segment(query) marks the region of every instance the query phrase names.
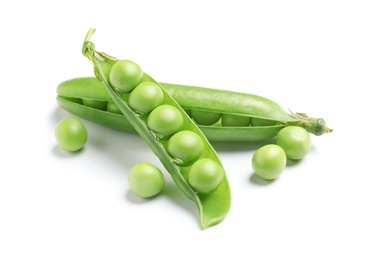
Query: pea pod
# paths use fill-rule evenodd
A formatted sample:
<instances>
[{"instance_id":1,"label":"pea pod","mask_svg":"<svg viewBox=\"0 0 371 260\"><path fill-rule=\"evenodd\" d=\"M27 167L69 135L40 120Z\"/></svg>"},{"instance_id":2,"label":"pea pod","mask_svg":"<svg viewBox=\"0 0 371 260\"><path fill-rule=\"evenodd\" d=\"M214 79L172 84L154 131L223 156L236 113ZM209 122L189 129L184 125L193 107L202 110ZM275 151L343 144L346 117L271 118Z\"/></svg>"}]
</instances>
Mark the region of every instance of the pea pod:
<instances>
[{"instance_id":1,"label":"pea pod","mask_svg":"<svg viewBox=\"0 0 371 260\"><path fill-rule=\"evenodd\" d=\"M182 87L178 85L166 83L167 84L162 83L167 89L169 94L171 94L185 109L190 108L202 111L211 111L215 113L223 113L235 115L240 115L272 121L284 125L296 125L304 128L309 132L316 135L320 135L333 131L327 125L325 121L321 118L312 118L303 113L288 113L280 106L272 100L257 95L235 92L224 90L212 90L205 88L190 86L186 86Z\"/></svg>"},{"instance_id":2,"label":"pea pod","mask_svg":"<svg viewBox=\"0 0 371 260\"><path fill-rule=\"evenodd\" d=\"M147 143L162 163L182 192L197 205L200 213L200 219L202 227L207 227L215 224L221 221L227 214L230 207L231 201L229 185L225 171L215 151L201 131L193 121L188 116L174 99L166 92L164 88L147 74L143 74L142 82L150 82L160 87L164 96L163 103L165 105L171 106L179 112L183 121L181 131L187 131L191 132L199 138L204 148L198 159L209 159L218 165L222 172L220 183L216 188L208 193L196 191L191 187L187 180L192 165L186 164L181 160L171 157L166 148L167 144L170 143L170 139L151 130L148 125L151 114L139 114L134 111L122 97L123 92L111 85L112 79L109 75L118 60L101 52L96 51L94 45L90 40L91 35L96 31L94 29L90 29L86 36L83 48L83 53L93 64L96 77L104 83L105 89L135 130Z\"/></svg>"},{"instance_id":3,"label":"pea pod","mask_svg":"<svg viewBox=\"0 0 371 260\"><path fill-rule=\"evenodd\" d=\"M165 83L161 83L168 93L186 110L195 110L215 112L225 114L233 114L271 120L279 123L275 125L263 126L229 127L217 125L209 126L199 125L199 127L209 140L221 142L230 141L259 141L271 139L286 125L298 125L317 135L333 131L327 127L324 120L320 118L309 118L302 114L289 114L285 111L276 103L266 98L254 95L229 91L198 87ZM135 133L134 129L123 115L119 115L97 109L93 109L82 104L81 99L95 100L108 102L112 101L103 83L92 77L69 79L59 84L57 91L58 95L57 100L60 106L64 109L83 118L112 128Z\"/></svg>"}]
</instances>

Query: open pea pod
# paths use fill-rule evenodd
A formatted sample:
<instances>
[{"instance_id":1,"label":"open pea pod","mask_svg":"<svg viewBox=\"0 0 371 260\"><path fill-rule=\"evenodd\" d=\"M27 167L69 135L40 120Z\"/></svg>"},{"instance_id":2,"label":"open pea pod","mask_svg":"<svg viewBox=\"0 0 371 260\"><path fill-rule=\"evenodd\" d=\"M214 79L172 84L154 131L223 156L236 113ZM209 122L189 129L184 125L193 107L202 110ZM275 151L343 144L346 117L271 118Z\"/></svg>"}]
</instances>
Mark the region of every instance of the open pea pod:
<instances>
[{"instance_id":1,"label":"open pea pod","mask_svg":"<svg viewBox=\"0 0 371 260\"><path fill-rule=\"evenodd\" d=\"M122 97L122 92L110 84L109 75L112 67L118 60L106 54L96 51L94 45L90 40L91 35L96 31L94 29L90 29L85 39L83 47L83 53L93 64L96 77L103 82L107 91L112 99L138 134L145 140L152 150L160 160L176 184L184 194L196 204L200 213L200 220L202 227L207 227L216 224L225 218L230 208L231 201L230 190L226 174L221 162L212 146L202 132L183 110L180 106L165 90L161 85L148 75L144 74L141 81L154 83L160 87L164 95L163 104L169 105L175 107L181 114L183 122L182 130L186 130L191 131L196 134L201 138L204 149L198 160L205 159L209 159L218 164L223 173L220 184L212 191L208 193L199 192L193 189L187 181L192 165L184 164L176 158L172 158L168 153L166 147L170 140L151 131L147 124L147 119L146 115L142 115L135 112Z\"/></svg>"},{"instance_id":2,"label":"open pea pod","mask_svg":"<svg viewBox=\"0 0 371 260\"><path fill-rule=\"evenodd\" d=\"M299 126L304 128L309 132L315 135L323 135L321 134L332 132L332 129L328 127L324 119L320 118L313 118L308 116L304 113L287 113L282 107L272 100L261 96L252 94L235 92L226 90L213 90L206 88L193 86L189 86L167 83L161 83L167 90L170 95L185 109L189 109L203 111L210 111L217 113L246 116L259 119L268 120L284 126L291 125ZM246 131L254 127L241 127ZM277 126L277 129L281 129L282 127ZM210 132L211 128L205 131Z\"/></svg>"},{"instance_id":3,"label":"open pea pod","mask_svg":"<svg viewBox=\"0 0 371 260\"><path fill-rule=\"evenodd\" d=\"M67 80L59 84L57 90L58 95L57 100L59 106L69 112L87 120L115 129L123 131L136 133L135 129L128 120L122 113L117 114L107 110L88 106L83 104L81 100L87 100L107 102L113 102L103 83L92 77L85 77ZM205 134L209 141L218 142L254 142L268 140L277 135L278 131L286 125L280 124L268 126L229 127L218 125L209 126L205 125L198 125L199 129ZM193 106L184 107L183 104L189 104L191 101L182 97L182 95L176 94L178 90L181 93L187 92L188 86L160 83L163 88L168 92L174 93L172 96L182 108L189 109L194 109ZM197 100L203 98L198 94L198 98L194 97L190 97L194 104L201 103ZM210 111L214 111L209 108L210 104L205 104L205 102L200 102L204 105L203 110ZM224 110L223 113L233 113L233 111ZM210 89L209 92L219 91ZM203 88L198 87L197 89L203 90Z\"/></svg>"},{"instance_id":4,"label":"open pea pod","mask_svg":"<svg viewBox=\"0 0 371 260\"><path fill-rule=\"evenodd\" d=\"M319 135L333 131L326 124L322 118L311 118L299 113L293 113L289 114L280 106L272 100L259 96L251 94L230 91L183 85L166 83L160 83L163 88L174 98L183 109L205 111L217 113L237 115L254 118L265 119L276 122L276 124L267 126L224 126L219 124L215 125L197 125L210 141L223 142L233 141L240 142L252 142L268 140L276 136L279 131L284 127L288 125L299 125L315 135ZM118 114L105 109L90 107L83 104L81 100L87 100L107 102L113 102L103 83L92 77L70 79L62 82L57 86L57 102L64 109L82 118L116 129L131 132L135 132L135 130L122 113Z\"/></svg>"}]
</instances>

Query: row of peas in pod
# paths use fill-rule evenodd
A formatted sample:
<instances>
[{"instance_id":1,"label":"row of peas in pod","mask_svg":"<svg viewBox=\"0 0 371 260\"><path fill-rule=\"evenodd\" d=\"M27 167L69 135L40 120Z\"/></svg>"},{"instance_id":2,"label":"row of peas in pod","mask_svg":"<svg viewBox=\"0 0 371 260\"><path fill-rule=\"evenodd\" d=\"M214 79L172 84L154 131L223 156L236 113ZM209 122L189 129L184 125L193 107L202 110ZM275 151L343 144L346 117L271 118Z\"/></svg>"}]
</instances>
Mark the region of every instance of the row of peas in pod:
<instances>
[{"instance_id":1,"label":"row of peas in pod","mask_svg":"<svg viewBox=\"0 0 371 260\"><path fill-rule=\"evenodd\" d=\"M196 133L189 130L183 130L184 117L176 107L168 104L164 104L164 97L162 89L155 83L143 80L143 73L139 65L129 60L120 60L115 63L110 70L109 77L110 84L117 89L123 92L122 99L126 100L130 108L135 111L157 138L161 140L165 147L169 155L173 158L175 163L181 167L190 167L187 178L188 183L195 191L203 193L210 193L218 187L223 177L223 171L221 167L218 163L211 159L205 158L199 159L204 152L204 140ZM141 178L135 178L134 174L142 171L137 169L130 172L129 179L129 184L134 192L140 196L141 192L140 184ZM158 171L154 171L158 176Z\"/></svg>"},{"instance_id":2,"label":"row of peas in pod","mask_svg":"<svg viewBox=\"0 0 371 260\"><path fill-rule=\"evenodd\" d=\"M252 117L223 113L218 113L206 111L194 110L188 110L187 112L192 119L199 125L209 125L220 124L221 126L232 127L237 127L258 126L266 126L275 125L277 122L270 120Z\"/></svg>"},{"instance_id":3,"label":"row of peas in pod","mask_svg":"<svg viewBox=\"0 0 371 260\"><path fill-rule=\"evenodd\" d=\"M189 110L185 109L185 111L197 124L206 126L213 125L224 126L226 127L231 126L235 127L258 126L269 126L277 124L277 122L272 120L238 115L218 113L211 112L198 110ZM107 111L112 113L121 114L121 111L113 101L105 101L86 99L82 99L81 102L86 106L98 109ZM135 88L140 88L135 92L148 91L154 91L148 93L148 96L155 95L159 87L156 84L149 82L142 82ZM139 113L146 113L144 108L150 107L150 104L146 105L141 104L138 100L132 97L131 99L127 100L131 108L136 110ZM151 100L152 104L159 101L157 100ZM152 86L151 86L144 86L148 84ZM127 98L124 94L123 98ZM155 84L157 87L153 87Z\"/></svg>"},{"instance_id":4,"label":"row of peas in pod","mask_svg":"<svg viewBox=\"0 0 371 260\"><path fill-rule=\"evenodd\" d=\"M254 117L224 113L220 113L207 111L203 111L195 109L189 109L183 108L189 117L193 119L195 123L206 126L215 125L229 127L265 126L270 126L279 123L273 120L271 120ZM140 113L148 113L149 109L158 103L161 104L163 100L163 96L159 91L160 88L155 84L151 82L140 82L138 86L135 87L135 93L129 100L127 95L123 95L122 98L129 103L130 107ZM107 101L88 99L83 99L79 100L71 100L89 107L117 114L122 114L117 105L112 101Z\"/></svg>"},{"instance_id":5,"label":"row of peas in pod","mask_svg":"<svg viewBox=\"0 0 371 260\"><path fill-rule=\"evenodd\" d=\"M197 124L206 126L215 125L230 127L264 126L269 126L277 124L278 122L272 120L224 113L218 113L206 111L185 109L185 111ZM134 89L139 89L133 92L137 94L131 96L129 100L127 95L123 95L122 99L126 99L132 109L136 110L139 114L146 113L151 106L157 103L162 103L163 97L158 92L159 86L151 82L142 82ZM86 106L101 110L104 110L113 113L121 114L121 112L117 106L113 101L105 101L86 99L82 99L81 101L77 100L77 102L81 102ZM141 103L141 101L146 101L151 103ZM138 100L138 95L142 98Z\"/></svg>"}]
</instances>

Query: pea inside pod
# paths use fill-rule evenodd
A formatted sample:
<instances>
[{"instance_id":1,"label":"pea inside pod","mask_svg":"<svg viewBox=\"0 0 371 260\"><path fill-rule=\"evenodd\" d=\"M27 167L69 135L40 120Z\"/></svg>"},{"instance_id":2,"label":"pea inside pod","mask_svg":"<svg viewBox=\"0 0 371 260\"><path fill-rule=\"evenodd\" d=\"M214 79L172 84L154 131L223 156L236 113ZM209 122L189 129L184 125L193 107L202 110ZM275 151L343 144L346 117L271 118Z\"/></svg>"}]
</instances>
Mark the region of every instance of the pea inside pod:
<instances>
[{"instance_id":1,"label":"pea inside pod","mask_svg":"<svg viewBox=\"0 0 371 260\"><path fill-rule=\"evenodd\" d=\"M172 105L164 104L154 109L148 116L147 125L153 132L159 136L168 136L177 132L182 129L183 125L183 117L181 113L177 108Z\"/></svg>"},{"instance_id":2,"label":"pea inside pod","mask_svg":"<svg viewBox=\"0 0 371 260\"><path fill-rule=\"evenodd\" d=\"M177 160L180 164L184 165L188 165L192 163L197 160L201 156L204 151L204 143L201 137L197 134L192 131L187 130L183 130L173 135L169 140L167 146L167 150L170 155Z\"/></svg>"},{"instance_id":3,"label":"pea inside pod","mask_svg":"<svg viewBox=\"0 0 371 260\"><path fill-rule=\"evenodd\" d=\"M224 114L223 113L221 120L222 126L232 126L236 127L240 126L245 127L250 125L251 119L250 117L238 115Z\"/></svg>"},{"instance_id":4,"label":"pea inside pod","mask_svg":"<svg viewBox=\"0 0 371 260\"><path fill-rule=\"evenodd\" d=\"M192 118L199 124L202 125L212 125L219 121L222 115L221 113L217 113L205 111L196 110L192 110L191 113Z\"/></svg>"},{"instance_id":5,"label":"pea inside pod","mask_svg":"<svg viewBox=\"0 0 371 260\"><path fill-rule=\"evenodd\" d=\"M124 92L129 93L129 100L131 94L138 85L132 84L138 78L132 73L122 72L119 66L114 66L120 61L101 52L96 51L94 45L90 40L91 36L96 30L91 29L86 36L82 52L93 63L95 73L98 79L102 80L108 93L117 106L133 127L147 143L160 160L173 179L176 184L184 194L196 204L200 213L200 220L202 227L207 227L222 221L229 211L231 201L229 185L223 166L215 151L202 132L181 107L165 90L162 86L144 72L139 82L152 82L161 88L164 97L161 105L156 107L149 113L139 114L131 108L126 100L121 97ZM190 167L178 161L169 154L166 148L169 142L168 135L173 135L182 131L190 131L198 136L203 144L203 148L202 152L197 160L208 159L216 163L220 168L222 172L221 180L212 192L206 194L190 185L187 178L190 172ZM182 126L173 133L165 133L165 135L157 135L155 131L149 127L150 115L161 106L170 106L176 109L180 113L182 121ZM125 81L125 76L121 75L129 75L130 87L122 87L121 83L115 86L116 82L112 85L113 79L119 79L118 82ZM154 118L154 125L163 125ZM136 72L140 74L140 70L134 65Z\"/></svg>"},{"instance_id":6,"label":"pea inside pod","mask_svg":"<svg viewBox=\"0 0 371 260\"><path fill-rule=\"evenodd\" d=\"M141 114L145 114L151 111L155 108L162 104L164 98L163 93L161 89L158 85L151 82L143 82L136 86L130 94L128 98L128 103L131 108L135 111Z\"/></svg>"},{"instance_id":7,"label":"pea inside pod","mask_svg":"<svg viewBox=\"0 0 371 260\"><path fill-rule=\"evenodd\" d=\"M86 99L82 99L82 104L89 107L95 108L101 110L106 110L107 108L107 102L105 101L94 100Z\"/></svg>"}]
</instances>

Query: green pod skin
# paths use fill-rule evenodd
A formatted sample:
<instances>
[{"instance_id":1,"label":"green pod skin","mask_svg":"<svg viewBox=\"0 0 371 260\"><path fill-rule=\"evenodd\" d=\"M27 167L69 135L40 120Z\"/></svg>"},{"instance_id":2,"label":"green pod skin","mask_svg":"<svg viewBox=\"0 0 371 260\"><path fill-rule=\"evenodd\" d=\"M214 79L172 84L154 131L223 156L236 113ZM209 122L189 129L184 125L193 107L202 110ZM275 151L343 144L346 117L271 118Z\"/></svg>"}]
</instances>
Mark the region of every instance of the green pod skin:
<instances>
[{"instance_id":1,"label":"green pod skin","mask_svg":"<svg viewBox=\"0 0 371 260\"><path fill-rule=\"evenodd\" d=\"M282 109L279 105L269 99L250 94L206 88L165 83L160 84L185 110L196 109L208 111L218 110L220 113L242 115L257 118L263 118L279 122L280 124L269 126L261 126L231 127L215 125L211 126L198 126L211 142L255 142L268 140L274 138L281 129L287 125L298 125L303 127L313 134L320 135L326 132L331 132L332 130L328 128L324 120L306 117L304 114L289 114ZM104 101L112 101L103 83L92 77L85 77L67 80L59 84L57 88L57 100L59 105L64 109L82 118L119 130L131 132L135 132L124 116L111 116L111 113L98 110L93 110L82 105L79 100L84 99L90 99ZM204 97L208 102L203 102ZM81 106L76 106L79 102ZM302 120L299 115L303 115ZM220 102L221 98L225 101Z\"/></svg>"},{"instance_id":2,"label":"green pod skin","mask_svg":"<svg viewBox=\"0 0 371 260\"><path fill-rule=\"evenodd\" d=\"M111 68L118 60L101 52L96 51L94 46L90 39L91 35L96 31L94 29L90 29L85 39L82 52L93 63L96 76L98 79L102 80L108 93L130 123L138 133L147 143L162 163L182 192L198 206L200 217L201 226L204 228L218 223L223 220L228 213L230 208L231 201L229 184L222 164L215 151L205 136L193 121L188 116L176 101L168 94L164 88L147 74L143 75L145 81L152 82L161 87L164 95L164 99L163 104L167 104L173 106L179 110L183 118L183 126L182 130L190 130L197 134L202 140L205 148L199 159L206 158L211 159L219 164L223 170L223 178L220 184L215 191L209 194L202 194L194 191L187 182L187 176L189 171L189 167L178 165L176 159L171 158L166 150L166 144L167 140L162 138L151 131L146 124L145 120L143 119L129 107L128 103L121 98L121 93L109 84L108 76Z\"/></svg>"},{"instance_id":3,"label":"green pod skin","mask_svg":"<svg viewBox=\"0 0 371 260\"><path fill-rule=\"evenodd\" d=\"M312 118L303 113L287 113L280 105L269 99L256 95L244 93L240 93L226 90L214 90L200 87L179 85L167 83L161 83L168 92L184 109L190 109L218 113L222 113L238 115L274 121L283 125L295 125L305 128L308 132L318 136L323 134L332 132L333 130L327 126L326 122L321 118ZM267 126L268 131L275 129L281 129L283 126ZM251 127L242 127L246 130L253 128ZM258 126L262 130L263 126Z\"/></svg>"},{"instance_id":4,"label":"green pod skin","mask_svg":"<svg viewBox=\"0 0 371 260\"><path fill-rule=\"evenodd\" d=\"M124 131L132 133L137 133L135 129L129 122L126 117L121 114L114 113L93 108L85 106L76 102L72 101L67 98L61 96L57 96L57 102L60 107L69 112L79 117L101 125L109 127L113 129Z\"/></svg>"}]
</instances>

